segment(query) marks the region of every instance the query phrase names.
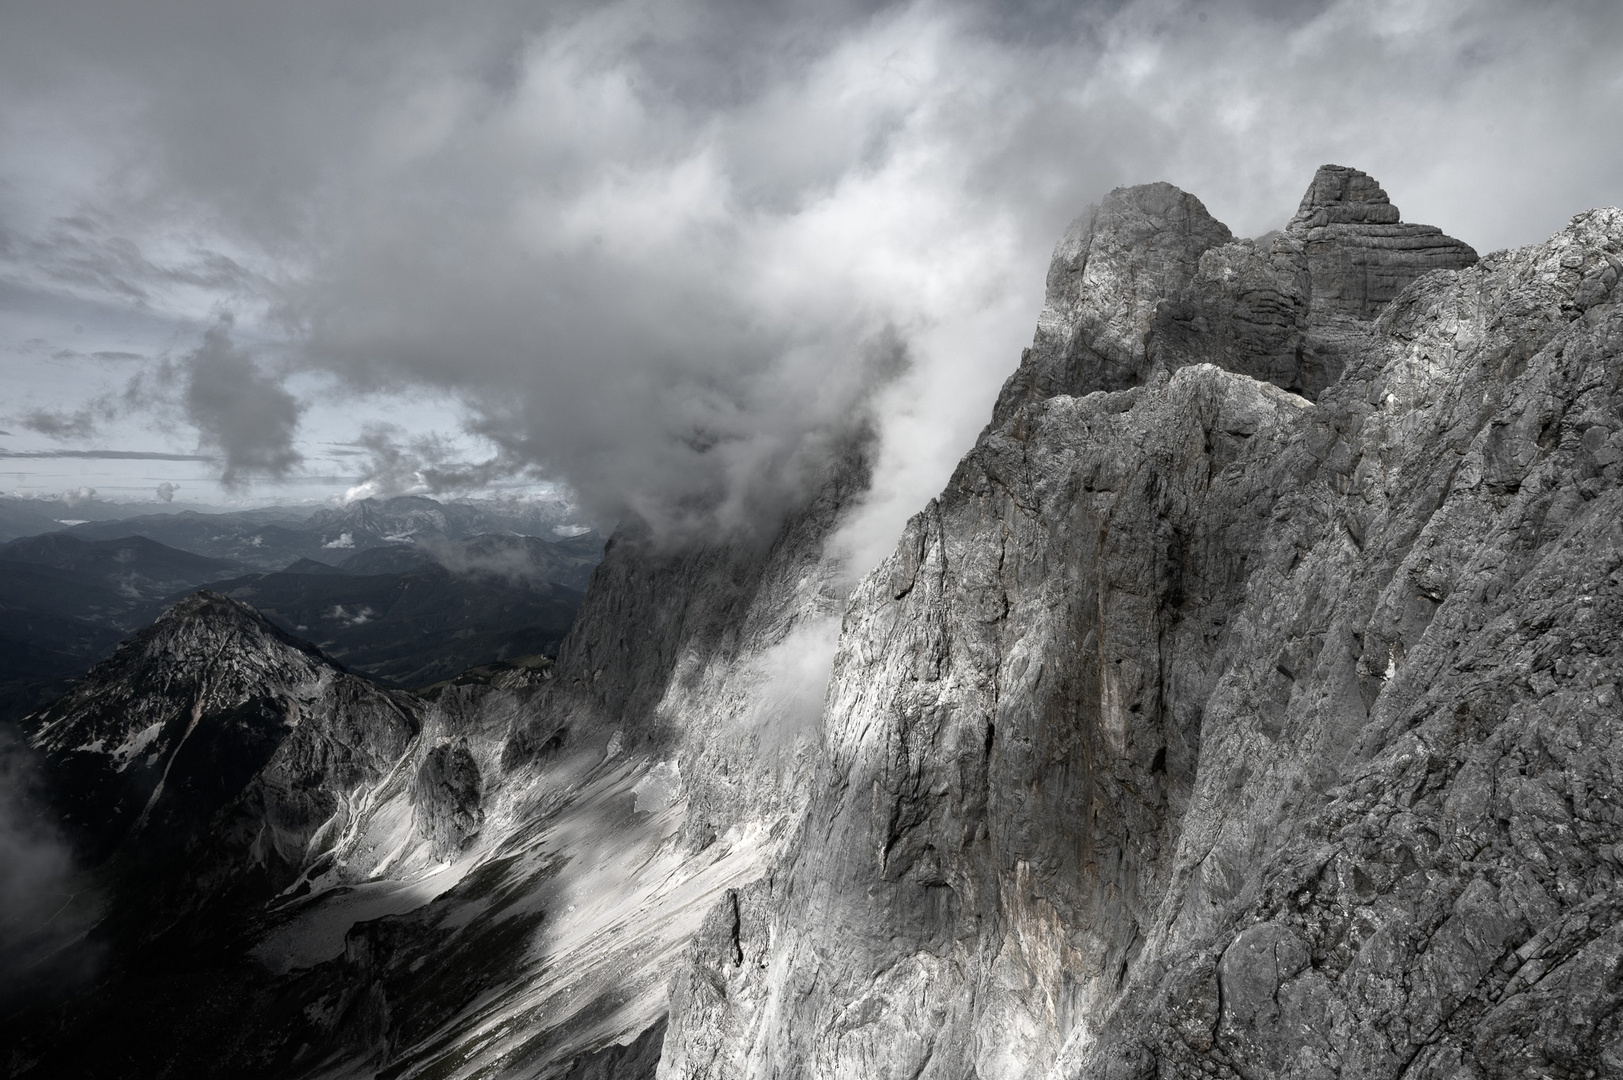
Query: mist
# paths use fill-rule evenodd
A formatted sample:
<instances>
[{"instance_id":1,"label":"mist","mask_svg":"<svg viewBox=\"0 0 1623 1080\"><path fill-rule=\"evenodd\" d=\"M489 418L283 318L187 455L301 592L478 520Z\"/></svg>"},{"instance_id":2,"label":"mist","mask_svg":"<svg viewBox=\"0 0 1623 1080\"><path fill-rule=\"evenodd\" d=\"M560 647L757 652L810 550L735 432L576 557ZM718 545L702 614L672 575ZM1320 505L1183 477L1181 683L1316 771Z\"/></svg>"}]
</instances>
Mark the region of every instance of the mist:
<instances>
[{"instance_id":1,"label":"mist","mask_svg":"<svg viewBox=\"0 0 1623 1080\"><path fill-rule=\"evenodd\" d=\"M1615 4L1478 2L1098 3L1065 8L935 2L785 6L713 2L516 5L290 4L234 8L166 0L138 5L65 3L8 11L0 41L0 139L7 150L0 271L30 288L172 320L173 406L229 484L270 483L297 473L310 408L351 400L349 440L370 439L363 493L466 491L507 477L566 484L602 527L633 513L672 535L765 531L856 424L879 432L875 490L846 536L854 564L871 564L951 472L1032 333L1049 254L1067 221L1116 185L1166 179L1197 194L1241 236L1281 225L1319 164L1339 161L1374 173L1410 220L1431 222L1483 250L1537 241L1589 206L1623 201L1623 145L1604 137L1623 103L1614 61L1623 42L1623 13ZM484 454L470 457L424 430L382 437L364 402L387 392L447 402ZM70 439L77 412L39 414Z\"/></svg>"},{"instance_id":2,"label":"mist","mask_svg":"<svg viewBox=\"0 0 1623 1080\"><path fill-rule=\"evenodd\" d=\"M0 729L0 1014L46 996L77 988L92 974L95 957L92 949L68 949L84 934L84 904L74 905L80 898L73 876L75 868L70 847L49 823L48 815L39 812L38 773L26 748L6 729Z\"/></svg>"}]
</instances>

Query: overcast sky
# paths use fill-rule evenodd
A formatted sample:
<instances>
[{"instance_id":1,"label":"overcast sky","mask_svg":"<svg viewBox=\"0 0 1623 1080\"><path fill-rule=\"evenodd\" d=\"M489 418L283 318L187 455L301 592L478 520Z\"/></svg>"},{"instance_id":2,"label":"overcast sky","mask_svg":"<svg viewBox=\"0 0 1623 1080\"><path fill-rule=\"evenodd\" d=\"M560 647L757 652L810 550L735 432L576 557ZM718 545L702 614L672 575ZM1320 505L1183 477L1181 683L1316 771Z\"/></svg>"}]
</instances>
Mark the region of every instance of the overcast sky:
<instances>
[{"instance_id":1,"label":"overcast sky","mask_svg":"<svg viewBox=\"0 0 1623 1080\"><path fill-rule=\"evenodd\" d=\"M1582 209L1623 202L1623 4L1416 0L1325 3L777 3L748 0L574 3L390 0L54 0L0 5L0 488L44 493L85 485L131 499L177 483L177 499L269 501L365 493L565 481L605 521L633 508L656 518L738 522L787 489L854 414L876 416L883 441L876 516L882 533L937 491L988 415L993 395L1030 339L1050 250L1068 220L1115 185L1166 179L1196 194L1240 235L1256 235L1287 220L1317 165L1336 161L1374 173L1404 213L1487 250L1541 240Z\"/></svg>"}]
</instances>

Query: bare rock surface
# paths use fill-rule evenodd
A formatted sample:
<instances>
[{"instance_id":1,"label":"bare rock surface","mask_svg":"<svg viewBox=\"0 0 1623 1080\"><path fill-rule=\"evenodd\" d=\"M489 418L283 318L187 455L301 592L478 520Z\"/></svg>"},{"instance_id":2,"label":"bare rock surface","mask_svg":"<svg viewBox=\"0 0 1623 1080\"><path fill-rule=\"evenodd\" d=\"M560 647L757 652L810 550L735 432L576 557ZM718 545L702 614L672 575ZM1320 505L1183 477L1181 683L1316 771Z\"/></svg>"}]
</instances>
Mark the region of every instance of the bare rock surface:
<instances>
[{"instance_id":1,"label":"bare rock surface","mask_svg":"<svg viewBox=\"0 0 1623 1080\"><path fill-rule=\"evenodd\" d=\"M1311 305L1314 315L1349 315L1370 318L1418 277L1433 270L1460 269L1477 261L1474 249L1431 226L1401 222L1399 212L1373 177L1343 166L1321 166L1285 232L1302 243L1313 285Z\"/></svg>"},{"instance_id":2,"label":"bare rock surface","mask_svg":"<svg viewBox=\"0 0 1623 1080\"><path fill-rule=\"evenodd\" d=\"M477 762L464 739L442 742L429 749L418 769L413 791L417 827L429 837L437 854L443 857L458 852L479 829L483 821L481 802L482 779Z\"/></svg>"},{"instance_id":3,"label":"bare rock surface","mask_svg":"<svg viewBox=\"0 0 1623 1080\"><path fill-rule=\"evenodd\" d=\"M1611 300L1623 258L1623 213L1588 212L1545 244L1481 259L1434 231L1404 231L1380 188L1361 174L1328 166L1268 256L1165 212L1149 262L1175 266L1160 304L1140 303L1135 274L1096 277L1066 292L1101 215L1062 243L1039 336L976 448L850 604L831 683L821 771L798 841L768 875L722 900L674 981L662 1077L1413 1077L1612 1076L1623 1066L1618 869L1619 613L1623 613L1623 315ZM1164 364L1152 359L1166 317L1204 287L1209 297L1260 295L1222 282L1262 283L1288 300L1289 319L1208 303L1201 336L1223 344L1225 362ZM1309 399L1270 367L1286 350L1248 347L1320 325L1342 333L1341 370ZM1075 341L1142 343L1145 368L1137 382L1096 364L1096 381L1054 359L1090 356ZM1372 251L1401 265L1402 284L1366 273ZM1312 243L1349 246L1342 264L1306 252ZM1189 207L1159 188L1142 194L1155 207ZM1143 205L1131 190L1105 205ZM1104 330L1088 312L1117 313Z\"/></svg>"},{"instance_id":4,"label":"bare rock surface","mask_svg":"<svg viewBox=\"0 0 1623 1080\"><path fill-rule=\"evenodd\" d=\"M1150 371L1145 338L1161 302L1188 287L1198 271L1202 254L1234 239L1229 229L1210 215L1199 199L1165 182L1115 190L1072 222L1056 249L1047 277L1047 291L1033 343L1001 391L991 424L1001 427L1019 406L1060 394L1121 389L1142 383Z\"/></svg>"},{"instance_id":5,"label":"bare rock surface","mask_svg":"<svg viewBox=\"0 0 1623 1080\"><path fill-rule=\"evenodd\" d=\"M992 426L1005 424L1016 407L1054 395L1123 389L1188 364L1209 363L1273 383L1313 399L1335 380L1367 335L1370 320L1410 282L1433 270L1466 268L1477 260L1475 251L1432 226L1404 222L1374 178L1353 169L1328 164L1319 170L1285 231L1250 240L1237 239L1193 196L1165 183L1118 189L1074 221L1055 251L1034 343L1000 394Z\"/></svg>"}]
</instances>

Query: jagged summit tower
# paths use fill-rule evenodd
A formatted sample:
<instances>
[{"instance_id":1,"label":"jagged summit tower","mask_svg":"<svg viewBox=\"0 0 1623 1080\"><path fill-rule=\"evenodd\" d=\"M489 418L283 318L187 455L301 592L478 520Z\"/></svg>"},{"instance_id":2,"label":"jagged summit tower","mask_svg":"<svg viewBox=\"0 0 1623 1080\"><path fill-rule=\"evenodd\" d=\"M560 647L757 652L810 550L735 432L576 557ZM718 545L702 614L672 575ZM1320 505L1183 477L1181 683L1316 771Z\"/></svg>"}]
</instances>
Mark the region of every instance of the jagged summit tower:
<instances>
[{"instance_id":1,"label":"jagged summit tower","mask_svg":"<svg viewBox=\"0 0 1623 1080\"><path fill-rule=\"evenodd\" d=\"M1464 269L1477 261L1476 251L1433 226L1401 222L1398 210L1373 178L1355 169L1330 164L1320 167L1287 229L1252 240L1238 239L1195 197L1165 182L1116 189L1076 219L1057 246L1047 280L1047 295L1033 344L1001 392L993 423L1003 422L1020 404L1059 395L1123 389L1191 364L1208 363L1268 381L1312 399L1335 380L1366 337L1379 311L1415 279L1430 271Z\"/></svg>"},{"instance_id":2,"label":"jagged summit tower","mask_svg":"<svg viewBox=\"0 0 1623 1080\"><path fill-rule=\"evenodd\" d=\"M1415 278L1433 270L1457 270L1476 263L1477 254L1469 245L1447 236L1436 226L1402 222L1400 213L1374 178L1356 169L1337 165L1320 166L1285 234L1303 245L1311 283L1310 315L1325 323L1340 315L1371 319Z\"/></svg>"}]
</instances>

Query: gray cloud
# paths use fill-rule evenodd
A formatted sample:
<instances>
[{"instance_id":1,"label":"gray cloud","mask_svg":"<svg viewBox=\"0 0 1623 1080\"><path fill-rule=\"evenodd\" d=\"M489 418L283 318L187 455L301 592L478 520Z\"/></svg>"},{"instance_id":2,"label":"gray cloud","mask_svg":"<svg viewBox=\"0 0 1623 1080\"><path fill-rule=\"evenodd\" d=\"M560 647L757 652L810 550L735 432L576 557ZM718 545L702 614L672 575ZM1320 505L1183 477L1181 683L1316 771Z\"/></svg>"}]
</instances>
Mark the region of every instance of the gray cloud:
<instances>
[{"instance_id":1,"label":"gray cloud","mask_svg":"<svg viewBox=\"0 0 1623 1080\"><path fill-rule=\"evenodd\" d=\"M29 283L53 287L74 296L97 301L132 304L141 308L173 299L185 290L217 296L262 297L272 291L271 284L220 252L188 244L157 262L146 254L138 242L118 233L118 226L103 215L84 212L50 222L40 233L31 235L0 228L0 267ZM139 354L120 351L96 352L97 359L140 359ZM58 350L58 359L78 356L75 350Z\"/></svg>"},{"instance_id":2,"label":"gray cloud","mask_svg":"<svg viewBox=\"0 0 1623 1080\"><path fill-rule=\"evenodd\" d=\"M104 450L77 450L60 449L44 451L10 451L0 450L0 458L13 459L48 459L53 458L97 460L206 461L215 461L212 457L196 454L182 454L146 451Z\"/></svg>"},{"instance_id":3,"label":"gray cloud","mask_svg":"<svg viewBox=\"0 0 1623 1080\"><path fill-rule=\"evenodd\" d=\"M481 488L525 470L522 463L506 461L499 457L481 462L464 461L449 440L435 433L412 436L395 424L374 422L365 426L354 448L333 451L340 456L363 456L361 481L345 493L346 500L375 497L384 498L408 494L435 494L457 493Z\"/></svg>"},{"instance_id":4,"label":"gray cloud","mask_svg":"<svg viewBox=\"0 0 1623 1080\"><path fill-rule=\"evenodd\" d=\"M18 418L19 425L27 429L54 438L67 439L88 437L96 432L96 418L93 410L86 408L69 413L58 410L36 409L24 414Z\"/></svg>"},{"instance_id":5,"label":"gray cloud","mask_svg":"<svg viewBox=\"0 0 1623 1080\"><path fill-rule=\"evenodd\" d=\"M1558 4L1495 0L826 4L627 0L610 4L398 3L234 5L162 0L137 6L65 1L8 8L0 41L0 110L74 133L87 154L7 143L21 178L0 199L0 254L33 282L146 304L224 297L261 338L282 334L305 369L335 374L354 390L417 386L460 403L497 455L472 464L400 432L366 446L376 491L445 490L503 475L564 479L603 521L630 510L671 525L733 526L769 516L855 416L875 418L883 460L861 551L890 542L901 519L941 485L1031 332L1049 251L1067 220L1114 185L1166 178L1196 193L1240 234L1258 234L1288 217L1316 165L1335 160L1373 171L1411 220L1431 221L1482 249L1537 240L1589 205L1623 202L1623 145L1606 137L1623 103L1614 63L1623 42L1623 8L1598 0ZM187 408L232 477L287 473L298 405L227 343L188 383ZM89 172L70 205L21 199L28 177Z\"/></svg>"},{"instance_id":6,"label":"gray cloud","mask_svg":"<svg viewBox=\"0 0 1623 1080\"><path fill-rule=\"evenodd\" d=\"M221 464L221 481L227 487L241 487L257 477L279 478L287 475L303 458L292 446L301 413L299 402L278 381L260 370L248 354L232 343L230 318L223 318L205 332L202 345L179 364L185 386L181 398L188 419L198 430L202 447L216 452Z\"/></svg>"},{"instance_id":7,"label":"gray cloud","mask_svg":"<svg viewBox=\"0 0 1623 1080\"><path fill-rule=\"evenodd\" d=\"M95 957L80 949L77 955L66 949L85 928L83 915L70 909L76 898L73 861L68 844L47 824L34 788L37 769L26 747L6 730L0 730L0 1008L12 1008L31 997L71 988L91 976Z\"/></svg>"}]
</instances>

